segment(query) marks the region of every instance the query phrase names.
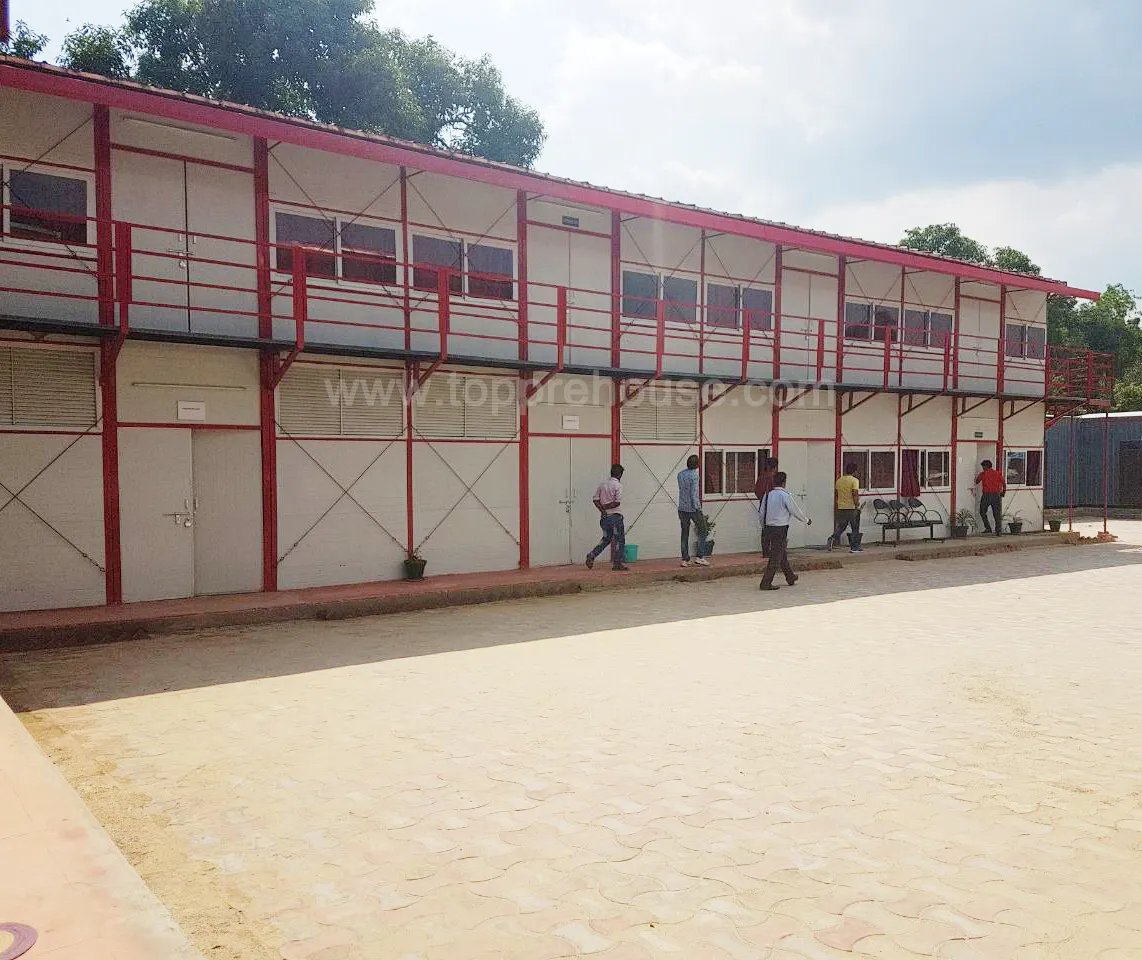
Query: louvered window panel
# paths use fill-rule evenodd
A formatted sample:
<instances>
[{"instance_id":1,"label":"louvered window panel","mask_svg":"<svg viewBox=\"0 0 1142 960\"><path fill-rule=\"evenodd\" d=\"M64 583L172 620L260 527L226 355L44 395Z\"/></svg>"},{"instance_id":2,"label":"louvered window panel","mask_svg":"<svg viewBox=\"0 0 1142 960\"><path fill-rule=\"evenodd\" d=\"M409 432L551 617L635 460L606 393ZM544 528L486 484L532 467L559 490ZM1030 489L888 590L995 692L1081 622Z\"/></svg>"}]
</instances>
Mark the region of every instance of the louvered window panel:
<instances>
[{"instance_id":1,"label":"louvered window panel","mask_svg":"<svg viewBox=\"0 0 1142 960\"><path fill-rule=\"evenodd\" d=\"M6 347L0 347L0 425L13 425L12 385L12 364L11 349Z\"/></svg>"},{"instance_id":2,"label":"louvered window panel","mask_svg":"<svg viewBox=\"0 0 1142 960\"><path fill-rule=\"evenodd\" d=\"M27 349L15 347L10 350L9 401L12 424L32 426L91 427L96 423L96 383L94 355L88 352ZM0 398L0 410L5 401Z\"/></svg>"},{"instance_id":3,"label":"louvered window panel","mask_svg":"<svg viewBox=\"0 0 1142 960\"><path fill-rule=\"evenodd\" d=\"M342 434L360 436L394 437L403 431L403 375L390 371L373 371L365 369L341 369L341 402Z\"/></svg>"},{"instance_id":4,"label":"louvered window panel","mask_svg":"<svg viewBox=\"0 0 1142 960\"><path fill-rule=\"evenodd\" d=\"M464 399L458 383L462 378L448 375L437 375L429 378L426 384L420 388L413 400L413 416L417 432L428 438L462 438L464 434Z\"/></svg>"},{"instance_id":5,"label":"louvered window panel","mask_svg":"<svg viewBox=\"0 0 1142 960\"><path fill-rule=\"evenodd\" d=\"M659 394L655 407L657 418L656 439L660 441L675 441L690 442L696 440L698 431L697 422L697 405L696 398L684 395L675 391L663 391Z\"/></svg>"},{"instance_id":6,"label":"louvered window panel","mask_svg":"<svg viewBox=\"0 0 1142 960\"><path fill-rule=\"evenodd\" d=\"M633 441L652 441L657 439L657 421L654 398L649 391L645 390L638 395L626 401L621 409L621 425L623 438Z\"/></svg>"},{"instance_id":7,"label":"louvered window panel","mask_svg":"<svg viewBox=\"0 0 1142 960\"><path fill-rule=\"evenodd\" d=\"M301 366L296 364L286 373L279 390L279 425L283 433L293 436L336 436L341 433L340 370L332 366Z\"/></svg>"},{"instance_id":8,"label":"louvered window panel","mask_svg":"<svg viewBox=\"0 0 1142 960\"><path fill-rule=\"evenodd\" d=\"M510 378L447 374L432 377L414 399L414 420L418 432L428 438L509 439L516 437L518 430L518 413L515 381Z\"/></svg>"}]
</instances>

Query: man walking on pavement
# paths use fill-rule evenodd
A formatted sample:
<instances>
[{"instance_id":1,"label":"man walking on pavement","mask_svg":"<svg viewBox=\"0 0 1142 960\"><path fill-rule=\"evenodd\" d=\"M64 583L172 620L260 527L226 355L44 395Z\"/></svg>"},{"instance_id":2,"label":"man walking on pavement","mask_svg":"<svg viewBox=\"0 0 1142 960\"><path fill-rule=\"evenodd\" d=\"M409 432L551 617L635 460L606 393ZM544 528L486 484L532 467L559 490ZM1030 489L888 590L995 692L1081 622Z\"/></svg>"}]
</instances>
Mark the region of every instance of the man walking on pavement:
<instances>
[{"instance_id":1,"label":"man walking on pavement","mask_svg":"<svg viewBox=\"0 0 1142 960\"><path fill-rule=\"evenodd\" d=\"M798 580L789 563L787 554L789 525L794 516L811 527L812 522L795 499L785 490L786 476L785 472L777 472L774 478L774 488L765 495L761 504L761 520L764 536L768 536L770 551L766 568L759 586L761 590L775 590L780 589L772 582L779 567L789 586L793 586Z\"/></svg>"},{"instance_id":2,"label":"man walking on pavement","mask_svg":"<svg viewBox=\"0 0 1142 960\"><path fill-rule=\"evenodd\" d=\"M764 497L774 487L774 478L778 469L778 459L771 457L767 457L759 471L755 486L755 495L759 503L759 511ZM762 536L762 557L769 557L769 548L765 536L763 527Z\"/></svg>"},{"instance_id":3,"label":"man walking on pavement","mask_svg":"<svg viewBox=\"0 0 1142 960\"><path fill-rule=\"evenodd\" d=\"M836 525L833 533L827 541L827 549L832 551L839 542L846 529L851 529L850 552L861 553L859 481L856 476L856 463L850 462L845 465L843 475L835 482Z\"/></svg>"},{"instance_id":4,"label":"man walking on pavement","mask_svg":"<svg viewBox=\"0 0 1142 960\"><path fill-rule=\"evenodd\" d=\"M699 477L699 457L692 454L687 460L686 468L677 474L678 490L678 515L681 527L681 566L709 566L709 561L703 554L708 533L704 514L702 510ZM693 523L697 540L696 555L692 560L689 551L690 528Z\"/></svg>"},{"instance_id":5,"label":"man walking on pavement","mask_svg":"<svg viewBox=\"0 0 1142 960\"><path fill-rule=\"evenodd\" d=\"M974 485L980 489L979 511L986 533L993 533L992 528L989 522L988 513L990 509L994 520L994 535L999 536L1002 532L1002 499L1006 492L1006 482L1001 472L993 468L992 460L985 460L981 462L982 470L975 480Z\"/></svg>"},{"instance_id":6,"label":"man walking on pavement","mask_svg":"<svg viewBox=\"0 0 1142 960\"><path fill-rule=\"evenodd\" d=\"M630 569L622 562L625 548L625 531L624 520L621 510L622 491L621 478L625 470L619 463L611 466L610 477L598 486L593 501L600 513L600 526L603 532L603 537L599 544L588 553L585 562L587 568L592 570L596 558L609 546L611 551L612 569L616 571L626 571Z\"/></svg>"}]
</instances>

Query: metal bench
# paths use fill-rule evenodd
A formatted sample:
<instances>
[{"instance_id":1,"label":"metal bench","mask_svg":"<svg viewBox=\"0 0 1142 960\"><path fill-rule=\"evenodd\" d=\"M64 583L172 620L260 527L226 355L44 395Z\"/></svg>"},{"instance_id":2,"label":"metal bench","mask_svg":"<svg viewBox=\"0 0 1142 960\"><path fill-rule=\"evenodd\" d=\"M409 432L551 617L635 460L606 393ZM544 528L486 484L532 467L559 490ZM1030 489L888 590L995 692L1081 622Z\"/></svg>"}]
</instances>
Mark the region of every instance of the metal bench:
<instances>
[{"instance_id":1,"label":"metal bench","mask_svg":"<svg viewBox=\"0 0 1142 960\"><path fill-rule=\"evenodd\" d=\"M928 510L919 498L912 498L887 500L878 498L873 500L874 512L873 522L881 525L882 535L882 544L886 542L886 535L889 530L896 531L896 542L899 543L900 530L929 528L928 539L933 541L946 539L935 535L935 526L945 524L944 518L938 514Z\"/></svg>"}]
</instances>

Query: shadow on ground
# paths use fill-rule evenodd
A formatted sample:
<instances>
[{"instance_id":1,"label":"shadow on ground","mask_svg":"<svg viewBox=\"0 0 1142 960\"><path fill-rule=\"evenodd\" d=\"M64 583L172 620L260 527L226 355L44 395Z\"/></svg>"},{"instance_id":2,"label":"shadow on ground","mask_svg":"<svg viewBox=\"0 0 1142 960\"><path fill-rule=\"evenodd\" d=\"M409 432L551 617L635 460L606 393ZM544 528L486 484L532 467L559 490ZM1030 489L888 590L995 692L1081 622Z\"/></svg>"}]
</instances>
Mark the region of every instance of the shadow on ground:
<instances>
[{"instance_id":1,"label":"shadow on ground","mask_svg":"<svg viewBox=\"0 0 1142 960\"><path fill-rule=\"evenodd\" d=\"M480 605L327 622L303 621L158 636L130 641L5 655L0 661L0 693L17 712L67 707L138 696L318 671L394 659L426 656L612 630L735 615L759 615L760 636L764 636L765 612L806 605L842 603L872 596L1006 582L1017 604L1020 580L1095 570L1142 566L1142 546L1121 542L1107 545L1039 549L986 556L924 561L891 561L802 574L797 586L761 594L756 579L743 577L693 583L663 583L620 591L592 592L551 598L511 600ZM528 616L506 624L505 605L526 606ZM1142 539L1142 525L1122 524L1136 541ZM576 629L567 630L569 604ZM919 629L938 629L938 625L926 624Z\"/></svg>"}]
</instances>

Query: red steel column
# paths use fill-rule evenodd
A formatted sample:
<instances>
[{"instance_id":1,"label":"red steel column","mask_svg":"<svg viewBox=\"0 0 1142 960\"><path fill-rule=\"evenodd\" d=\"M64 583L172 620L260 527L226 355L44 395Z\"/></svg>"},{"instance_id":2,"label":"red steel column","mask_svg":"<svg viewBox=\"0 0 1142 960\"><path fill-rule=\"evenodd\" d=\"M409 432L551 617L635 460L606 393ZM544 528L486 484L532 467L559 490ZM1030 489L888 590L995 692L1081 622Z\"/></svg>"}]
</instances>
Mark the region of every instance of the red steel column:
<instances>
[{"instance_id":1,"label":"red steel column","mask_svg":"<svg viewBox=\"0 0 1142 960\"><path fill-rule=\"evenodd\" d=\"M618 211L612 211L611 238L611 367L615 371L620 367L621 349L620 321L621 315L621 217ZM612 382L612 410L611 445L612 463L619 463L621 454L621 417L620 400L623 384L617 377Z\"/></svg>"},{"instance_id":2,"label":"red steel column","mask_svg":"<svg viewBox=\"0 0 1142 960\"><path fill-rule=\"evenodd\" d=\"M997 353L997 395L1002 396L1005 389L1005 381L1006 321L1006 285L1000 285L999 322L999 337Z\"/></svg>"},{"instance_id":3,"label":"red steel column","mask_svg":"<svg viewBox=\"0 0 1142 960\"><path fill-rule=\"evenodd\" d=\"M1109 481L1109 439L1110 411L1106 410L1104 417L1103 460L1103 495L1104 499L1103 520L1103 532L1108 533Z\"/></svg>"},{"instance_id":4,"label":"red steel column","mask_svg":"<svg viewBox=\"0 0 1142 960\"><path fill-rule=\"evenodd\" d=\"M102 455L105 568L105 597L107 605L122 603L121 524L120 514L116 361L120 345L105 337L100 345L100 383L102 422ZM95 106L93 116L96 211L98 309L100 326L115 326L115 309L110 118L107 106ZM130 269L129 264L122 264L121 269Z\"/></svg>"},{"instance_id":5,"label":"red steel column","mask_svg":"<svg viewBox=\"0 0 1142 960\"><path fill-rule=\"evenodd\" d=\"M834 391L835 416L834 463L836 478L841 476L843 467L842 460L843 453L842 449L843 441L843 419L842 396L839 392Z\"/></svg>"},{"instance_id":6,"label":"red steel column","mask_svg":"<svg viewBox=\"0 0 1142 960\"><path fill-rule=\"evenodd\" d=\"M517 386L519 410L518 465L519 534L520 543L519 566L522 570L530 567L530 498L529 475L530 464L529 413L527 388L531 378L525 369L520 374ZM518 360L526 362L529 352L528 303L527 215L527 198L526 191L517 191L518 299Z\"/></svg>"},{"instance_id":7,"label":"red steel column","mask_svg":"<svg viewBox=\"0 0 1142 960\"><path fill-rule=\"evenodd\" d=\"M1068 523L1068 532L1073 531L1074 507L1073 501L1074 471L1074 441L1075 419L1073 413L1068 416L1068 483L1067 487Z\"/></svg>"},{"instance_id":8,"label":"red steel column","mask_svg":"<svg viewBox=\"0 0 1142 960\"><path fill-rule=\"evenodd\" d=\"M403 267L403 307L404 339L406 351L411 349L411 297L410 288L413 259L409 241L408 218L408 203L407 170L403 165L400 169L399 183L400 187L400 206Z\"/></svg>"},{"instance_id":9,"label":"red steel column","mask_svg":"<svg viewBox=\"0 0 1142 960\"><path fill-rule=\"evenodd\" d=\"M957 276L954 281L954 325L952 342L953 346L952 367L952 389L958 389L959 383L960 350L961 278Z\"/></svg>"},{"instance_id":10,"label":"red steel column","mask_svg":"<svg viewBox=\"0 0 1142 960\"><path fill-rule=\"evenodd\" d=\"M784 387L775 385L771 389L771 402L772 406L771 419L771 457L779 460L780 430L780 418L781 406L784 402L787 392Z\"/></svg>"},{"instance_id":11,"label":"red steel column","mask_svg":"<svg viewBox=\"0 0 1142 960\"><path fill-rule=\"evenodd\" d=\"M274 385L276 352L264 344L259 359L260 438L261 442L263 576L263 590L268 592L277 590L278 517L277 504L277 455L275 389ZM271 261L269 219L269 149L265 138L255 138L253 143L255 224L256 274L259 339L266 341L273 339L272 296L270 274Z\"/></svg>"},{"instance_id":12,"label":"red steel column","mask_svg":"<svg viewBox=\"0 0 1142 960\"><path fill-rule=\"evenodd\" d=\"M414 486L413 404L413 392L416 387L416 378L415 367L406 360L405 367L405 413L406 491L406 523L407 555L412 557L416 547L414 525L414 502L413 498Z\"/></svg>"},{"instance_id":13,"label":"red steel column","mask_svg":"<svg viewBox=\"0 0 1142 960\"><path fill-rule=\"evenodd\" d=\"M957 470L959 402L957 397L952 396L951 435L950 478L951 485L949 526L954 521L957 505Z\"/></svg>"},{"instance_id":14,"label":"red steel column","mask_svg":"<svg viewBox=\"0 0 1142 960\"><path fill-rule=\"evenodd\" d=\"M843 382L844 353L844 330L847 258L843 255L839 257L837 307L836 332L836 381L838 385Z\"/></svg>"},{"instance_id":15,"label":"red steel column","mask_svg":"<svg viewBox=\"0 0 1142 960\"><path fill-rule=\"evenodd\" d=\"M706 282L705 278L706 266L706 254L707 238L706 231L703 227L700 233L700 247L698 317L699 340L698 345L698 372L700 376L704 374L704 353L706 329L705 325L706 311Z\"/></svg>"},{"instance_id":16,"label":"red steel column","mask_svg":"<svg viewBox=\"0 0 1142 960\"><path fill-rule=\"evenodd\" d=\"M775 277L773 307L773 321L772 325L773 343L772 378L779 381L781 374L781 344L783 249L781 244L775 244Z\"/></svg>"}]
</instances>

